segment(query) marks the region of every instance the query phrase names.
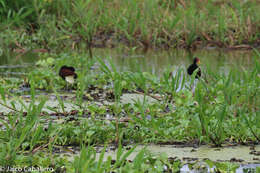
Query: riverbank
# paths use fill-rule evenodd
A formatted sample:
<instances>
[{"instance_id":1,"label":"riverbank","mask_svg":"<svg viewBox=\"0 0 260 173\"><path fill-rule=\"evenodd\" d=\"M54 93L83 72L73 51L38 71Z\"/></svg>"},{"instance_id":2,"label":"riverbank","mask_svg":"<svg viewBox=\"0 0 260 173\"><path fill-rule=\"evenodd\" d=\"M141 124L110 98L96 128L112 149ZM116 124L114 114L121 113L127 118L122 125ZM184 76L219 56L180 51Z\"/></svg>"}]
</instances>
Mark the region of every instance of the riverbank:
<instances>
[{"instance_id":1,"label":"riverbank","mask_svg":"<svg viewBox=\"0 0 260 173\"><path fill-rule=\"evenodd\" d=\"M86 2L82 1L70 2L58 2L49 0L35 3L28 1L14 5L6 2L5 7L0 13L0 17L3 22L0 26L2 31L0 35L1 39L0 47L5 48L9 48L15 51L20 51L30 49L42 49L42 51L58 51L62 48L81 49L87 49L95 47L115 47L122 44L127 47L147 49L152 48L154 49L183 48L193 49L205 47L218 47L232 49L252 49L260 46L260 17L259 13L260 3L257 1L208 1L200 0L199 2L179 0L181 1L154 1L152 2L143 0L139 1L101 1ZM12 15L7 16L9 10Z\"/></svg>"}]
</instances>

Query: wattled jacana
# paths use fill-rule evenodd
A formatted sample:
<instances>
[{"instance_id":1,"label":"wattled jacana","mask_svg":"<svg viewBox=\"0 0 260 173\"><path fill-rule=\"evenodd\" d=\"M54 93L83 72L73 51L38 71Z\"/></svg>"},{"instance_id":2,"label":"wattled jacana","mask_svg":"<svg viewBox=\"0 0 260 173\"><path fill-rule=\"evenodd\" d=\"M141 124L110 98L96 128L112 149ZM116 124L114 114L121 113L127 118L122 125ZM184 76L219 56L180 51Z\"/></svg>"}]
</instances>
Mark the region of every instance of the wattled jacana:
<instances>
[{"instance_id":1,"label":"wattled jacana","mask_svg":"<svg viewBox=\"0 0 260 173\"><path fill-rule=\"evenodd\" d=\"M72 84L74 83L76 78L77 78L77 73L76 75L74 67L62 66L59 71L59 76L63 77L61 78L63 79L67 82L71 84Z\"/></svg>"},{"instance_id":2,"label":"wattled jacana","mask_svg":"<svg viewBox=\"0 0 260 173\"><path fill-rule=\"evenodd\" d=\"M201 77L201 71L198 65L200 64L200 59L196 57L193 59L193 64L192 64L188 67L187 71L189 75L192 75L195 70L198 69L197 73L195 77L197 78Z\"/></svg>"}]
</instances>

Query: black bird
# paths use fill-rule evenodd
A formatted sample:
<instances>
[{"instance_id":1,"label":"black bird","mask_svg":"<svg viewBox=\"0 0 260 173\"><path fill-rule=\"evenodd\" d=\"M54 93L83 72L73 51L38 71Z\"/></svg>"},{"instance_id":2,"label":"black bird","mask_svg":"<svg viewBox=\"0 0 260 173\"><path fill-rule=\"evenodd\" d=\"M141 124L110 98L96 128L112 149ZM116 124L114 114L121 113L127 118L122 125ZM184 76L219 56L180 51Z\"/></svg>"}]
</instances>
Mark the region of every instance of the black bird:
<instances>
[{"instance_id":1,"label":"black bird","mask_svg":"<svg viewBox=\"0 0 260 173\"><path fill-rule=\"evenodd\" d=\"M59 76L67 82L71 84L72 84L74 83L76 78L77 78L77 73L76 75L74 67L62 66L59 71Z\"/></svg>"},{"instance_id":2,"label":"black bird","mask_svg":"<svg viewBox=\"0 0 260 173\"><path fill-rule=\"evenodd\" d=\"M196 57L193 59L193 64L192 64L188 67L187 72L189 75L192 75L195 70L198 69L197 73L195 77L197 78L201 77L201 71L198 65L199 63L200 65L200 59Z\"/></svg>"}]
</instances>

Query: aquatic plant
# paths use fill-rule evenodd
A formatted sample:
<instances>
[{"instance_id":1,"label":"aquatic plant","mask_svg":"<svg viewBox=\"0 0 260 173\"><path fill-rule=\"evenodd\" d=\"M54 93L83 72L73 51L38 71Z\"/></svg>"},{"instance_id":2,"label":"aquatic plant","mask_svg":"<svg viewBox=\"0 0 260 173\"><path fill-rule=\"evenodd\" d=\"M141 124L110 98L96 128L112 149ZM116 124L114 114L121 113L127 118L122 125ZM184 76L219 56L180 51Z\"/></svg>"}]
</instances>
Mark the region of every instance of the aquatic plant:
<instances>
[{"instance_id":1,"label":"aquatic plant","mask_svg":"<svg viewBox=\"0 0 260 173\"><path fill-rule=\"evenodd\" d=\"M54 54L42 55L38 64L28 75L30 87L27 93L27 102L22 100L24 96L8 88L18 88L23 80L13 80L9 86L8 80L1 79L0 88L0 105L9 110L8 113L2 112L0 116L0 156L0 164L4 166L21 165L43 165L52 167L56 170L63 169L81 172L86 170L115 171L132 169L139 171L163 171L167 164L167 170L178 171L183 163L174 159L173 163L163 156L154 157L142 149L132 161L127 161L127 157L134 151L134 147L124 153L123 145L136 144L187 142L198 145L203 143L221 146L228 141L240 144L259 143L260 126L259 109L259 52L256 51L252 68L248 70L244 69L239 72L235 69L225 72L214 72L209 69L204 69L206 75L196 80L196 74L188 76L185 68L180 67L172 73L172 68L166 69L161 76L140 71L130 72L120 72L111 59L89 58L81 54ZM58 70L64 64L74 64L78 73L77 88L64 93L64 82L58 75ZM80 146L80 155L72 161L52 156L56 150L68 145L73 147ZM118 145L117 156L114 162L111 157L104 161L104 153L106 149L102 149L101 156L97 161L97 153L93 147L105 144L109 145L114 144ZM132 94L138 93L141 99L126 103L121 101L125 93ZM237 166L226 164L215 164L218 170L233 170ZM46 104L49 94L57 100L57 106ZM61 93L68 94L66 99L60 97ZM72 110L65 109L68 104L72 105ZM48 79L49 83L42 85L44 79ZM43 91L48 93L44 96L39 96ZM159 96L161 99L154 99L150 96ZM196 83L194 93L191 86ZM56 61L46 61L51 57ZM43 157L46 152L48 160ZM94 64L98 68L93 68Z\"/></svg>"},{"instance_id":2,"label":"aquatic plant","mask_svg":"<svg viewBox=\"0 0 260 173\"><path fill-rule=\"evenodd\" d=\"M159 1L155 1L151 2L146 0L136 1L107 1L99 0L91 2L79 0L62 2L52 1L27 1L11 2L2 0L0 4L1 9L0 14L0 18L2 22L0 28L9 28L0 33L3 40L0 44L3 46L26 50L36 48L41 48L58 51L65 47L74 49L86 47L92 58L92 47L113 47L119 43L123 43L128 46L147 48L159 47L163 48L176 47L195 48L199 46L211 46L226 47L234 49L248 49L258 45L259 39L259 17L258 13L259 5L258 1L240 1L232 0L228 2L203 1L195 2L191 1L175 2L171 1L167 2Z\"/></svg>"}]
</instances>

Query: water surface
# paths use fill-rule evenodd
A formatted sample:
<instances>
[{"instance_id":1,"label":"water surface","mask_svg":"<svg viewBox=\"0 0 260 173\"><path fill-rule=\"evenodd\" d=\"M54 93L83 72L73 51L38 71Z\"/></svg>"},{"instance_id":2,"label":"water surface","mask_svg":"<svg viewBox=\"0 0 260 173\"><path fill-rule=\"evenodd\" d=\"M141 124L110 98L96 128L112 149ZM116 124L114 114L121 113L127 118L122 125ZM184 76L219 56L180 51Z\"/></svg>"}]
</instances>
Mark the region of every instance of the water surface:
<instances>
[{"instance_id":1,"label":"water surface","mask_svg":"<svg viewBox=\"0 0 260 173\"><path fill-rule=\"evenodd\" d=\"M174 69L181 67L185 69L191 64L194 57L196 56L200 58L202 67L207 67L214 71L222 71L225 69L237 68L239 69L243 68L248 69L253 65L253 57L256 54L252 51L231 51L219 50L215 49L213 50L203 49L192 52L182 49L176 49L165 51L157 51L151 50L145 53L140 51L130 52L126 52L118 51L114 49L97 49L96 54L101 57L111 57L118 68L122 71L128 70L131 71L146 71L155 74L161 73L161 72L170 67Z\"/></svg>"},{"instance_id":2,"label":"water surface","mask_svg":"<svg viewBox=\"0 0 260 173\"><path fill-rule=\"evenodd\" d=\"M159 74L167 68L171 68L173 70L180 68L186 69L192 62L193 57L198 56L201 60L201 64L202 68L208 68L213 71L227 71L231 69L249 69L254 63L253 58L255 55L255 51L230 51L214 49L211 50L207 49L203 49L191 52L183 49L161 50L151 50L144 52L139 50L135 50L135 51L116 48L112 49L107 48L101 49L97 48L93 50L93 54L97 57L102 58L111 58L119 71L144 71L149 72L155 74ZM34 63L41 59L39 54L31 52L28 52L23 54L8 52L4 52L0 57L0 73L9 72L26 71L27 67L28 63ZM25 63L26 67L23 68L16 65L24 65Z\"/></svg>"}]
</instances>

